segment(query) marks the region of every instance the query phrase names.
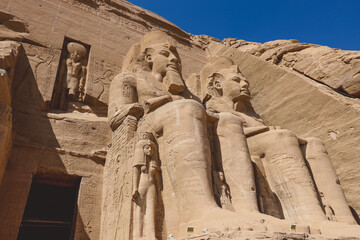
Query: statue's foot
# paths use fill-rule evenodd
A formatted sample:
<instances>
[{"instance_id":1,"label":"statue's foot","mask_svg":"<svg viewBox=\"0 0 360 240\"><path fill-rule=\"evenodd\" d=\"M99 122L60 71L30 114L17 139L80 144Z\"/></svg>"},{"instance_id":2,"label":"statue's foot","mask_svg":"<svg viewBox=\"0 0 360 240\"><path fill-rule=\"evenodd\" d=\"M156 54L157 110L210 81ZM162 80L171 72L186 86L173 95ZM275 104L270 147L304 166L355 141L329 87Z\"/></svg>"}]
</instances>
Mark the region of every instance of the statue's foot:
<instances>
[{"instance_id":1,"label":"statue's foot","mask_svg":"<svg viewBox=\"0 0 360 240\"><path fill-rule=\"evenodd\" d=\"M226 232L235 230L242 231L273 232L280 232L313 233L320 233L317 231L312 232L308 225L291 223L290 221L273 217L268 215L257 212L247 212L241 214L224 209L213 207L215 208L208 209L204 215L195 220L192 220L180 225L177 232L176 237L183 237L190 234L199 234L206 231L213 232L217 231ZM186 229L193 229L189 234Z\"/></svg>"},{"instance_id":2,"label":"statue's foot","mask_svg":"<svg viewBox=\"0 0 360 240\"><path fill-rule=\"evenodd\" d=\"M179 225L176 234L174 231L174 236L177 238L184 237L188 235L199 234L209 231L209 232L220 231L225 232L233 230L261 231L265 231L268 229L266 227L260 219L259 220L247 219L246 216L242 216L237 213L228 210L215 207L212 207L206 211L203 215L195 219L190 220L185 223Z\"/></svg>"},{"instance_id":3,"label":"statue's foot","mask_svg":"<svg viewBox=\"0 0 360 240\"><path fill-rule=\"evenodd\" d=\"M259 220L266 226L268 231L271 232L285 232L310 233L319 233L319 230L313 229L311 229L309 225L300 224L292 222L288 220L282 219L277 218L270 215L265 214L258 212L243 212L245 213L240 213L240 215L247 219L256 220L254 221Z\"/></svg>"}]
</instances>

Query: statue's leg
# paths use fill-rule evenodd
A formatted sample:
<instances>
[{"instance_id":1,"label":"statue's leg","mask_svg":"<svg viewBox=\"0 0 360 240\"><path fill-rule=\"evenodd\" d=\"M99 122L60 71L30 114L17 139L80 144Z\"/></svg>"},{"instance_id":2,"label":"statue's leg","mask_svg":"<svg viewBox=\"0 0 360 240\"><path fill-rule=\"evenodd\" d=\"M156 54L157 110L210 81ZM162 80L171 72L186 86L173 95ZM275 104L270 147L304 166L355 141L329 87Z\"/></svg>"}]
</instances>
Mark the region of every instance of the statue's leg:
<instances>
[{"instance_id":1,"label":"statue's leg","mask_svg":"<svg viewBox=\"0 0 360 240\"><path fill-rule=\"evenodd\" d=\"M68 95L71 100L75 100L75 98L79 88L79 80L75 77L71 77L71 78L68 83L68 86L69 90Z\"/></svg>"},{"instance_id":2,"label":"statue's leg","mask_svg":"<svg viewBox=\"0 0 360 240\"><path fill-rule=\"evenodd\" d=\"M141 205L137 204L133 205L135 206L134 215L135 215L134 218L133 233L134 231L133 237L134 235L134 239L139 239L141 237L142 223L141 219L142 215L141 210ZM142 200L138 201L139 202Z\"/></svg>"},{"instance_id":3,"label":"statue's leg","mask_svg":"<svg viewBox=\"0 0 360 240\"><path fill-rule=\"evenodd\" d=\"M211 160L210 147L207 136L207 132L206 113L202 105L194 101L182 100L174 102L169 106L169 110L164 117L163 122L164 152L163 157L166 156L165 163L170 178L178 200L178 207L183 221L185 221L202 216L209 208L213 208L217 206L213 196L211 174Z\"/></svg>"},{"instance_id":4,"label":"statue's leg","mask_svg":"<svg viewBox=\"0 0 360 240\"><path fill-rule=\"evenodd\" d=\"M313 181L305 162L296 136L291 131L285 130L273 130L253 136L248 138L248 143L251 155L256 155L261 157L267 180L272 191L277 195L280 200L285 217L291 221L309 224L318 228L320 223L326 219L323 211L320 205Z\"/></svg>"},{"instance_id":5,"label":"statue's leg","mask_svg":"<svg viewBox=\"0 0 360 240\"><path fill-rule=\"evenodd\" d=\"M243 131L242 120L230 113L220 113L216 129L216 136L218 137L219 143L216 150L221 153L221 160L226 180L230 187L232 200L232 204L236 212L240 213L253 212L258 212L254 172L247 145L246 138Z\"/></svg>"},{"instance_id":6,"label":"statue's leg","mask_svg":"<svg viewBox=\"0 0 360 240\"><path fill-rule=\"evenodd\" d=\"M133 225L134 233L134 239L140 239L144 234L144 218L146 206L146 202L147 186L146 182L147 180L147 175L141 174L140 179L139 187L138 189L139 193L139 197L137 199L135 203L134 226Z\"/></svg>"},{"instance_id":7,"label":"statue's leg","mask_svg":"<svg viewBox=\"0 0 360 240\"><path fill-rule=\"evenodd\" d=\"M164 191L168 194L173 196L174 202L164 202L165 212L177 212L170 216L167 215L167 223L166 227L168 232L174 234L177 238L186 236L186 228L190 226L195 228L195 233L201 233L204 228L208 229L209 231L222 230L226 228L237 228L248 229L258 227L263 230L264 221L256 216L248 215L242 216L234 212L219 208L216 203L213 195L211 173L211 157L210 146L207 134L207 115L202 105L192 100L180 100L166 104L155 111L145 116L139 123L139 127L138 131L151 131L158 138L159 146L159 158L161 162L161 167L163 175L163 179L169 179L171 187L165 189L167 183L164 183ZM277 225L281 230L288 229L289 224L285 226L283 221L268 216L268 220ZM167 192L170 188L171 192Z\"/></svg>"},{"instance_id":8,"label":"statue's leg","mask_svg":"<svg viewBox=\"0 0 360 240\"><path fill-rule=\"evenodd\" d=\"M306 140L307 144L303 146L305 151L305 156L308 162L314 178L318 191L323 193L324 197L330 206L333 210L337 221L352 224L357 224L354 218L346 201L346 199L334 168L328 155L325 147L323 143L320 139L314 138L307 138Z\"/></svg>"},{"instance_id":9,"label":"statue's leg","mask_svg":"<svg viewBox=\"0 0 360 240\"><path fill-rule=\"evenodd\" d=\"M156 191L155 184L151 184L148 189L146 197L146 207L144 219L144 227L145 225L144 234L143 234L146 238L147 239L152 240L156 239L155 219L156 215Z\"/></svg>"}]
</instances>

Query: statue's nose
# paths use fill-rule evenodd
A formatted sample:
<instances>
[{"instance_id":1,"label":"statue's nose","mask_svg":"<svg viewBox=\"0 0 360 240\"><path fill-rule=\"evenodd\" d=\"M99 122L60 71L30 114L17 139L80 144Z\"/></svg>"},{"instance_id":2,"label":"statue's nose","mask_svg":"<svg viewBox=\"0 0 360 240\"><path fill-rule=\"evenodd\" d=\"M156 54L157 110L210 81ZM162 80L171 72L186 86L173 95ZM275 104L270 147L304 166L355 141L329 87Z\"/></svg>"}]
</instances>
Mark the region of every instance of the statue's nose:
<instances>
[{"instance_id":1,"label":"statue's nose","mask_svg":"<svg viewBox=\"0 0 360 240\"><path fill-rule=\"evenodd\" d=\"M172 63L176 63L177 64L179 62L178 59L174 54L170 53L169 57L169 61Z\"/></svg>"},{"instance_id":2,"label":"statue's nose","mask_svg":"<svg viewBox=\"0 0 360 240\"><path fill-rule=\"evenodd\" d=\"M248 88L249 86L249 84L245 81L241 81L241 87L244 88Z\"/></svg>"}]
</instances>

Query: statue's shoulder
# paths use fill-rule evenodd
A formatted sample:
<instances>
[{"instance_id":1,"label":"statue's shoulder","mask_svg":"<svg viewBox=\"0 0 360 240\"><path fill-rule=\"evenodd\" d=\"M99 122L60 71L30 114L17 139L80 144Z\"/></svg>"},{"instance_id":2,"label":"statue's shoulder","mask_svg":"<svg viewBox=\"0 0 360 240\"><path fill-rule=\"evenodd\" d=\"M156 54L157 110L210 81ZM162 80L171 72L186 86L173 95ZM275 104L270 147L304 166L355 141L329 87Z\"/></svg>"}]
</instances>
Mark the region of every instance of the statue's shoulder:
<instances>
[{"instance_id":1,"label":"statue's shoulder","mask_svg":"<svg viewBox=\"0 0 360 240\"><path fill-rule=\"evenodd\" d=\"M120 74L116 75L111 83L111 85L125 85L123 84L134 86L135 88L137 81L138 77L137 74L129 72L121 72Z\"/></svg>"}]
</instances>

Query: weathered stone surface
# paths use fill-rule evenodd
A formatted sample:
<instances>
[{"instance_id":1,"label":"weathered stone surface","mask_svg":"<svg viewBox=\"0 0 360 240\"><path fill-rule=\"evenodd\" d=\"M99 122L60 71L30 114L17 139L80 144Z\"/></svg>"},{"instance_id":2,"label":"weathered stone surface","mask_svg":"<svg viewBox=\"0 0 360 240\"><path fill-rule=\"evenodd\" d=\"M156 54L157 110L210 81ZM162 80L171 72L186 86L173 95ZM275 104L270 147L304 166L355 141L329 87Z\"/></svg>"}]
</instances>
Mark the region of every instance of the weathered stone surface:
<instances>
[{"instance_id":1,"label":"weathered stone surface","mask_svg":"<svg viewBox=\"0 0 360 240\"><path fill-rule=\"evenodd\" d=\"M12 110L11 106L12 100L12 84L15 72L15 67L20 49L20 45L16 42L10 41L0 41L0 184L1 184L11 149L12 143Z\"/></svg>"},{"instance_id":2,"label":"weathered stone surface","mask_svg":"<svg viewBox=\"0 0 360 240\"><path fill-rule=\"evenodd\" d=\"M359 213L359 149L353 145L360 140L358 119L360 104L357 98L348 98L333 91L335 89L357 96L357 52L344 51L293 41L276 41L264 44L247 42L235 39L219 40L205 35L197 36L187 33L161 17L121 0L4 0L0 4L0 39L16 40L0 42L0 68L5 69L6 81L0 81L0 100L12 108L13 125L6 125L7 132L13 132L13 145L0 189L0 239L16 239L18 234L31 184L34 178L40 176L49 180L79 179L76 218L73 231L74 239L169 239L171 234L177 239L352 239L360 233L347 203ZM65 97L62 106L55 104L58 94ZM0 164L7 162L4 154L0 151ZM10 135L0 139L10 144ZM332 89L318 83L311 78L329 85Z\"/></svg>"},{"instance_id":3,"label":"weathered stone surface","mask_svg":"<svg viewBox=\"0 0 360 240\"><path fill-rule=\"evenodd\" d=\"M310 78L323 83L338 91L343 92L351 96L360 97L360 52L356 51L346 51L313 44L301 43L296 40L279 40L267 42L263 44L248 42L243 40L231 39L226 39L222 41L229 46L236 48L240 51L257 56L262 59L278 65L284 66L296 71Z\"/></svg>"},{"instance_id":4,"label":"weathered stone surface","mask_svg":"<svg viewBox=\"0 0 360 240\"><path fill-rule=\"evenodd\" d=\"M8 39L15 40L22 40L26 37L29 32L28 28L27 23L15 16L9 13L2 11L0 11L0 40L10 40Z\"/></svg>"}]
</instances>

